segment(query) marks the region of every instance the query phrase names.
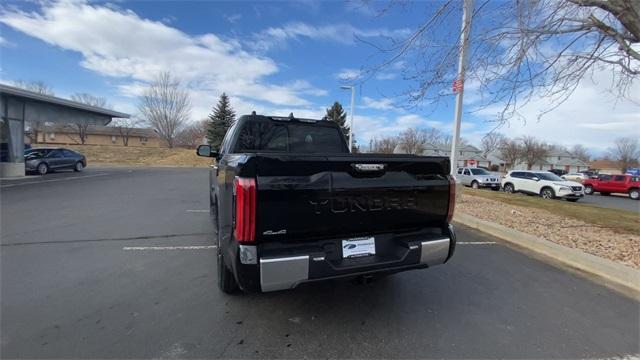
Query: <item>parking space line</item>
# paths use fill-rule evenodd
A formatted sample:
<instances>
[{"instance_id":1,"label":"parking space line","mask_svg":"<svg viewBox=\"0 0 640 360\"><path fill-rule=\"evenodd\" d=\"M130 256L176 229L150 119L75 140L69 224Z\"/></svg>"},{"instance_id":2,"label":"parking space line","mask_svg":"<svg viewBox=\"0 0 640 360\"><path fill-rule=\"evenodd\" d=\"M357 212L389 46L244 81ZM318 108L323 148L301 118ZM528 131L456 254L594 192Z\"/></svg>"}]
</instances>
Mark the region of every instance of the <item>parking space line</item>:
<instances>
[{"instance_id":1,"label":"parking space line","mask_svg":"<svg viewBox=\"0 0 640 360\"><path fill-rule=\"evenodd\" d=\"M214 249L218 247L214 245L209 246L160 246L138 247L123 247L123 250L128 251L145 251L168 250L201 250Z\"/></svg>"},{"instance_id":2,"label":"parking space line","mask_svg":"<svg viewBox=\"0 0 640 360\"><path fill-rule=\"evenodd\" d=\"M492 245L497 243L495 242L489 241L486 241L482 242L457 242L457 244L464 245Z\"/></svg>"},{"instance_id":3,"label":"parking space line","mask_svg":"<svg viewBox=\"0 0 640 360\"><path fill-rule=\"evenodd\" d=\"M0 187L3 188L13 187L25 185L45 183L52 182L57 182L69 180L82 179L103 176L110 175L110 173L101 173L99 174L88 175L80 176L68 177L46 180L34 181L17 183L15 184L2 184Z\"/></svg>"}]
</instances>

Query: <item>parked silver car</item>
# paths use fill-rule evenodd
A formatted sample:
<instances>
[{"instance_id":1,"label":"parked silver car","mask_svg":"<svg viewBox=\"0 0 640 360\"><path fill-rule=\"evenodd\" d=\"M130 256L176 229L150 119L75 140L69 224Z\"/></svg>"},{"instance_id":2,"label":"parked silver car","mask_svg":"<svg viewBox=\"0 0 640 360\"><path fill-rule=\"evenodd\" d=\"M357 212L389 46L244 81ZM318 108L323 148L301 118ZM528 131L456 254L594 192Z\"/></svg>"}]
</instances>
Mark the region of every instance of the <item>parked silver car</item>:
<instances>
[{"instance_id":1,"label":"parked silver car","mask_svg":"<svg viewBox=\"0 0 640 360\"><path fill-rule=\"evenodd\" d=\"M472 167L462 167L457 169L457 177L460 183L466 186L469 186L475 189L482 188L490 188L496 191L500 189L500 176L496 174L493 174L485 169Z\"/></svg>"}]
</instances>

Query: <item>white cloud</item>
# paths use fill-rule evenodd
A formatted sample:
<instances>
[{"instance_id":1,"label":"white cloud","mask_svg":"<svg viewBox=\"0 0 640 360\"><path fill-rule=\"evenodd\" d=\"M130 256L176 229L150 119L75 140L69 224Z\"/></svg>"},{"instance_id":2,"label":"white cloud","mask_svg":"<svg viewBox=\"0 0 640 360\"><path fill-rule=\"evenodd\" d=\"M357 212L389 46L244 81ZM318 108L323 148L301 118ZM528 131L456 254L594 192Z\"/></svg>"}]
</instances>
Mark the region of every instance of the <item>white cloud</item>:
<instances>
[{"instance_id":1,"label":"white cloud","mask_svg":"<svg viewBox=\"0 0 640 360\"><path fill-rule=\"evenodd\" d=\"M358 69L348 68L343 68L337 73L333 76L340 80L347 81L352 81L360 77L362 72Z\"/></svg>"},{"instance_id":2,"label":"white cloud","mask_svg":"<svg viewBox=\"0 0 640 360\"><path fill-rule=\"evenodd\" d=\"M330 41L345 44L353 44L356 37L364 38L387 37L400 37L410 33L410 29L389 29L385 28L367 29L363 29L357 28L349 24L333 24L320 26L316 26L300 22L293 22L287 24L282 27L271 27L261 32L256 34L248 45L258 50L265 51L269 50L275 47L282 47L290 40L298 40L301 38L308 38L316 40Z\"/></svg>"},{"instance_id":3,"label":"white cloud","mask_svg":"<svg viewBox=\"0 0 640 360\"><path fill-rule=\"evenodd\" d=\"M386 98L375 99L365 96L362 99L362 107L367 108L381 110L389 110L396 109L393 104L393 100Z\"/></svg>"},{"instance_id":4,"label":"white cloud","mask_svg":"<svg viewBox=\"0 0 640 360\"><path fill-rule=\"evenodd\" d=\"M594 73L592 77L583 80L570 98L553 111L546 114L538 121L538 116L550 106L549 99L542 97L536 98L519 110L520 119L511 120L509 124L498 130L510 137L530 135L549 142L569 146L581 144L593 150L602 151L612 146L616 138L626 136L640 136L640 92L640 82L633 83L629 92L631 99L616 99L611 95L605 92L611 82L612 71L603 69ZM479 110L473 114L490 121L494 120L502 107L497 105Z\"/></svg>"},{"instance_id":5,"label":"white cloud","mask_svg":"<svg viewBox=\"0 0 640 360\"><path fill-rule=\"evenodd\" d=\"M270 103L275 105L308 106L309 102L300 95L317 96L327 94L321 89L317 89L306 82L298 81L294 87L267 83L264 78L278 72L278 67L272 59L253 55L244 50L237 41L222 38L214 34L192 36L163 23L142 18L130 10L120 10L111 5L107 6L94 5L84 2L64 2L44 3L40 12L26 12L14 9L5 9L0 12L0 21L10 27L63 49L82 53L81 65L99 74L132 82L119 86L124 95L136 95L145 83L151 80L161 71L169 71L183 81L192 91L192 96L202 93L207 94L207 101L215 102L215 97L224 91L232 96Z\"/></svg>"},{"instance_id":6,"label":"white cloud","mask_svg":"<svg viewBox=\"0 0 640 360\"><path fill-rule=\"evenodd\" d=\"M380 73L375 76L375 78L378 80L384 81L385 80L393 80L397 78L397 74L393 73Z\"/></svg>"},{"instance_id":7,"label":"white cloud","mask_svg":"<svg viewBox=\"0 0 640 360\"><path fill-rule=\"evenodd\" d=\"M234 24L240 20L242 19L242 14L234 13L236 14L230 14L228 15L226 14L223 16L228 23Z\"/></svg>"}]
</instances>

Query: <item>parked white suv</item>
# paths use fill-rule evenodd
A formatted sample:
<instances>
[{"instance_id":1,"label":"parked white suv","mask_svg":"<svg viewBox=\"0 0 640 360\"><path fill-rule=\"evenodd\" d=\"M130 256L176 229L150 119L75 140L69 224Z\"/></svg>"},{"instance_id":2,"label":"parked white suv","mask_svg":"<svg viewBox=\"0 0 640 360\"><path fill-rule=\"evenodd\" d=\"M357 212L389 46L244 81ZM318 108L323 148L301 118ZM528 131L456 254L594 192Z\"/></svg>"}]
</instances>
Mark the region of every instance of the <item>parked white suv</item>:
<instances>
[{"instance_id":1,"label":"parked white suv","mask_svg":"<svg viewBox=\"0 0 640 360\"><path fill-rule=\"evenodd\" d=\"M505 192L512 193L518 192L539 195L546 199L563 198L569 201L574 202L585 196L582 184L572 181L566 181L551 172L541 171L514 170L509 172L501 182L502 187Z\"/></svg>"}]
</instances>

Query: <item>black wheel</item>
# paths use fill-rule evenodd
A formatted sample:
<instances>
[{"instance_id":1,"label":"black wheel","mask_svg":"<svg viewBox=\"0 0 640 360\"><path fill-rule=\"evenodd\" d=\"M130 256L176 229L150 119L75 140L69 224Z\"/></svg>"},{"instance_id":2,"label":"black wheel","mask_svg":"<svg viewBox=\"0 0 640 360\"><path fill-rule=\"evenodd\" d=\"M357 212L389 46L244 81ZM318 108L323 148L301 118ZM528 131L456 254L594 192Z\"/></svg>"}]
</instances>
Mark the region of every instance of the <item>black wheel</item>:
<instances>
[{"instance_id":1,"label":"black wheel","mask_svg":"<svg viewBox=\"0 0 640 360\"><path fill-rule=\"evenodd\" d=\"M576 198L572 198L570 199L566 199L567 201L572 202L576 202L580 199Z\"/></svg>"},{"instance_id":2,"label":"black wheel","mask_svg":"<svg viewBox=\"0 0 640 360\"><path fill-rule=\"evenodd\" d=\"M37 167L37 173L41 175L44 175L48 173L49 169L48 165L45 163L40 163Z\"/></svg>"},{"instance_id":3,"label":"black wheel","mask_svg":"<svg viewBox=\"0 0 640 360\"><path fill-rule=\"evenodd\" d=\"M514 186L512 184L508 183L504 185L504 192L509 193L514 193Z\"/></svg>"},{"instance_id":4,"label":"black wheel","mask_svg":"<svg viewBox=\"0 0 640 360\"><path fill-rule=\"evenodd\" d=\"M555 193L553 189L548 187L542 189L540 195L545 199L554 199L555 197Z\"/></svg>"},{"instance_id":5,"label":"black wheel","mask_svg":"<svg viewBox=\"0 0 640 360\"><path fill-rule=\"evenodd\" d=\"M479 186L478 182L474 180L471 184L471 187L474 189L478 189L479 187Z\"/></svg>"},{"instance_id":6,"label":"black wheel","mask_svg":"<svg viewBox=\"0 0 640 360\"><path fill-rule=\"evenodd\" d=\"M640 190L638 189L631 189L629 192L629 197L634 200L639 200L640 198Z\"/></svg>"},{"instance_id":7,"label":"black wheel","mask_svg":"<svg viewBox=\"0 0 640 360\"><path fill-rule=\"evenodd\" d=\"M216 226L217 248L217 262L218 284L220 290L227 294L235 294L238 290L238 286L234 276L232 272L228 268L225 263L224 254L222 250L221 237L219 227L219 222L216 217Z\"/></svg>"},{"instance_id":8,"label":"black wheel","mask_svg":"<svg viewBox=\"0 0 640 360\"><path fill-rule=\"evenodd\" d=\"M75 163L74 170L76 172L81 172L84 168L83 162L79 161Z\"/></svg>"},{"instance_id":9,"label":"black wheel","mask_svg":"<svg viewBox=\"0 0 640 360\"><path fill-rule=\"evenodd\" d=\"M594 193L593 188L591 185L586 185L584 189L584 193L587 195L592 195Z\"/></svg>"}]
</instances>

